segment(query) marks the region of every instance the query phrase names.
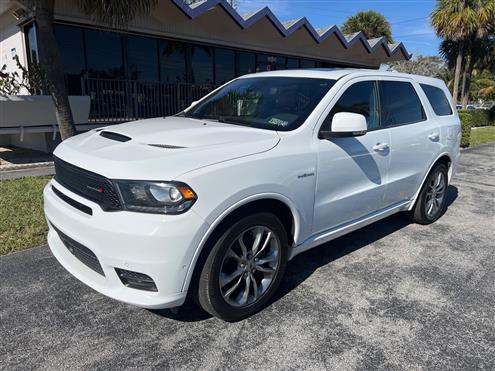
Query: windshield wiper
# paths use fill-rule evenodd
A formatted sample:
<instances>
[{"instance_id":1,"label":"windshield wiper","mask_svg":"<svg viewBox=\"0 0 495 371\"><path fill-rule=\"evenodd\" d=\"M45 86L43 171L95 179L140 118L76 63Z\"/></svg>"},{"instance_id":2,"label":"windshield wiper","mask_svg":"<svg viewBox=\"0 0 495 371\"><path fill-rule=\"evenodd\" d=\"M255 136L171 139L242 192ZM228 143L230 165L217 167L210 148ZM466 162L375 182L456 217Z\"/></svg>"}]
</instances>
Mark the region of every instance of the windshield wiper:
<instances>
[{"instance_id":1,"label":"windshield wiper","mask_svg":"<svg viewBox=\"0 0 495 371\"><path fill-rule=\"evenodd\" d=\"M247 121L238 121L236 120L232 121L225 118L225 116L219 116L217 120L218 122L230 124L242 126L246 126L251 127L251 123ZM231 117L229 116L228 116L229 118Z\"/></svg>"}]
</instances>

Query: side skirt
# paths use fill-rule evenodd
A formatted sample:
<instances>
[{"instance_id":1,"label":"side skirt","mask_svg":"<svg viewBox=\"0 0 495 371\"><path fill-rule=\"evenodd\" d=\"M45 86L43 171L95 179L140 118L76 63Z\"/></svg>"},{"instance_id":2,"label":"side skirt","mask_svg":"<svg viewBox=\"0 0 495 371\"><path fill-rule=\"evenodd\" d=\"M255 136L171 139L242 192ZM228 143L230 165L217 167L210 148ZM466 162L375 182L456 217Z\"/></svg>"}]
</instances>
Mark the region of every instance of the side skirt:
<instances>
[{"instance_id":1,"label":"side skirt","mask_svg":"<svg viewBox=\"0 0 495 371\"><path fill-rule=\"evenodd\" d=\"M408 210L411 200L406 200L364 216L353 221L345 223L325 231L319 233L306 239L303 243L293 248L289 260L299 254L312 248L337 238L341 236L354 231L398 212Z\"/></svg>"}]
</instances>

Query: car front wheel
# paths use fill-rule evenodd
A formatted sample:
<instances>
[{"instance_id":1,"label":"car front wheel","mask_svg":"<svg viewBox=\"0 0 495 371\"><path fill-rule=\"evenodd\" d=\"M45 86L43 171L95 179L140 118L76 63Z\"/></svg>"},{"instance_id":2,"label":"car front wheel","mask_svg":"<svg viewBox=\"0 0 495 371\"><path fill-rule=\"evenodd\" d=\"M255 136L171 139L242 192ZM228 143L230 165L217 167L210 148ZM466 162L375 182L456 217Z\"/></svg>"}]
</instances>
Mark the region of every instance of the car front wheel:
<instances>
[{"instance_id":1,"label":"car front wheel","mask_svg":"<svg viewBox=\"0 0 495 371\"><path fill-rule=\"evenodd\" d=\"M250 215L238 221L226 229L214 245L203 267L199 278L198 289L198 297L200 305L208 312L226 321L236 321L252 315L266 305L278 287L284 273L287 261L287 234L282 224L275 215L261 212Z\"/></svg>"}]
</instances>

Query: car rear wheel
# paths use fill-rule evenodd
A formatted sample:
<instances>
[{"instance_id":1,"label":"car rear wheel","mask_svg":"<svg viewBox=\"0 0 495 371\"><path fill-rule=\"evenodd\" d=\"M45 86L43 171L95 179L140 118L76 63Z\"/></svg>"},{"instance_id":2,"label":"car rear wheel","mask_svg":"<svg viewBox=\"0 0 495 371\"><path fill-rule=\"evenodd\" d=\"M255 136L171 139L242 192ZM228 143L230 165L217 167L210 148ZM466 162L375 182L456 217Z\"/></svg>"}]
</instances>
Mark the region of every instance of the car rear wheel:
<instances>
[{"instance_id":1,"label":"car rear wheel","mask_svg":"<svg viewBox=\"0 0 495 371\"><path fill-rule=\"evenodd\" d=\"M273 296L283 276L287 261L287 235L282 224L275 215L268 213L257 213L248 216L238 221L228 228L218 239L214 245L201 271L198 286L198 297L200 305L208 312L226 321L236 321L252 315L264 307Z\"/></svg>"},{"instance_id":2,"label":"car rear wheel","mask_svg":"<svg viewBox=\"0 0 495 371\"><path fill-rule=\"evenodd\" d=\"M428 176L422 188L415 205L410 215L413 221L420 224L428 224L432 223L442 216L446 209L447 203L448 177L448 172L447 167L443 164L437 164L432 170Z\"/></svg>"}]
</instances>

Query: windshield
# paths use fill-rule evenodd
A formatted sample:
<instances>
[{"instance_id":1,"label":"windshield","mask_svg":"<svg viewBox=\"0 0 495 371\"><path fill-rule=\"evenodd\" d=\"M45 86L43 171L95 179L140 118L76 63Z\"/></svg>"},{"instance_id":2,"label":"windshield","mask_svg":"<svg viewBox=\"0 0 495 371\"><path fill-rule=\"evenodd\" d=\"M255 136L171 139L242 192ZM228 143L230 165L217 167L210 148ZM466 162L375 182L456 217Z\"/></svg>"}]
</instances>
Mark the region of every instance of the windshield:
<instances>
[{"instance_id":1,"label":"windshield","mask_svg":"<svg viewBox=\"0 0 495 371\"><path fill-rule=\"evenodd\" d=\"M253 77L238 79L225 86L207 99L180 115L198 119L214 120L226 123L279 131L287 131L294 130L302 124L327 92L335 84L335 80L324 79L289 77Z\"/></svg>"}]
</instances>

